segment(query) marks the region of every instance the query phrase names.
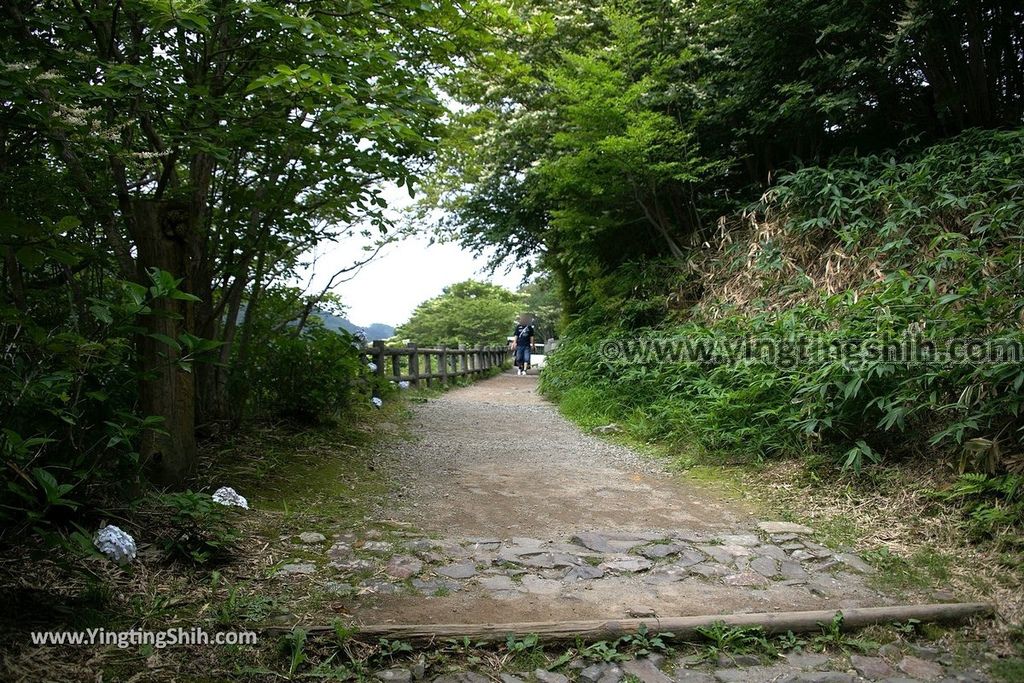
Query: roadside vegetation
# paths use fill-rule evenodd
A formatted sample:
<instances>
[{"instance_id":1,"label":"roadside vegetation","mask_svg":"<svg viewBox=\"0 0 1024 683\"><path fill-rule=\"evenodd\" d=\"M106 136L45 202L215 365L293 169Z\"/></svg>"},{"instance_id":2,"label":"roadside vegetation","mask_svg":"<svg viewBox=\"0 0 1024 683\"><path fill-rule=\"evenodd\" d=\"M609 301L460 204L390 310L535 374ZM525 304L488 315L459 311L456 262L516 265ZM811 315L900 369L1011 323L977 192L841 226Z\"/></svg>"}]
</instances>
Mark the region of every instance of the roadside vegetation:
<instances>
[{"instance_id":1,"label":"roadside vegetation","mask_svg":"<svg viewBox=\"0 0 1024 683\"><path fill-rule=\"evenodd\" d=\"M649 446L706 479L728 478L728 487L796 518L811 519L833 543L870 551L893 585L940 588L997 598L1005 644L1021 632L1024 546L1024 369L1013 355L954 363L931 352L949 342L974 340L987 349L1021 347L1024 192L1024 84L1018 78L1024 58L1009 36L1020 36L1021 11L989 2L848 5L840 2L564 2L520 5L515 17L530 29L504 37L503 65L473 65L462 74L458 93L469 106L450 135L430 197L449 212L442 227L466 245L501 260L532 258L557 281L565 318L560 345L545 369L541 388L578 422ZM751 353L707 353L751 341L771 346ZM910 350L891 358L876 349L910 343ZM683 344L704 346L688 358Z\"/></svg>"}]
</instances>

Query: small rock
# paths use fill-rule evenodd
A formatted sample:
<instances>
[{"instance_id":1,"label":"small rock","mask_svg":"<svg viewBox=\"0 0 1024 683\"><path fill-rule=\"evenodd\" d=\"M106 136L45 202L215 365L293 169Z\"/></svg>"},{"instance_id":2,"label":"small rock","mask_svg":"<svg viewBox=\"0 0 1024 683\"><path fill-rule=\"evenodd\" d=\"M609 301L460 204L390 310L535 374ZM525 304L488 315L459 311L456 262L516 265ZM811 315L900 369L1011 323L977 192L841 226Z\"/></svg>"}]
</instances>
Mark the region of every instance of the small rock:
<instances>
[{"instance_id":1,"label":"small rock","mask_svg":"<svg viewBox=\"0 0 1024 683\"><path fill-rule=\"evenodd\" d=\"M483 577L477 579L477 583L487 590L495 591L500 590L517 590L517 585L510 577L503 575Z\"/></svg>"},{"instance_id":2,"label":"small rock","mask_svg":"<svg viewBox=\"0 0 1024 683\"><path fill-rule=\"evenodd\" d=\"M618 424L614 423L610 423L610 424L593 428L592 432L598 434L608 434L621 432L621 428Z\"/></svg>"},{"instance_id":3,"label":"small rock","mask_svg":"<svg viewBox=\"0 0 1024 683\"><path fill-rule=\"evenodd\" d=\"M807 573L799 563L795 562L784 562L781 564L780 573L784 579L791 580L801 580L807 578Z\"/></svg>"},{"instance_id":4,"label":"small rock","mask_svg":"<svg viewBox=\"0 0 1024 683\"><path fill-rule=\"evenodd\" d=\"M448 674L436 677L433 679L432 683L491 683L487 677L477 673L476 672L461 672Z\"/></svg>"},{"instance_id":5,"label":"small rock","mask_svg":"<svg viewBox=\"0 0 1024 683\"><path fill-rule=\"evenodd\" d=\"M791 554L791 558L797 561L805 561L809 560L816 559L816 556L811 553L803 549L794 550Z\"/></svg>"},{"instance_id":6,"label":"small rock","mask_svg":"<svg viewBox=\"0 0 1024 683\"><path fill-rule=\"evenodd\" d=\"M348 583L337 581L330 581L324 585L324 590L337 596L346 596L355 594L357 591L356 587Z\"/></svg>"},{"instance_id":7,"label":"small rock","mask_svg":"<svg viewBox=\"0 0 1024 683\"><path fill-rule=\"evenodd\" d=\"M545 568L568 567L575 566L579 561L577 557L563 553L539 552L541 553L525 554L520 556L519 563L533 568Z\"/></svg>"},{"instance_id":8,"label":"small rock","mask_svg":"<svg viewBox=\"0 0 1024 683\"><path fill-rule=\"evenodd\" d=\"M411 671L412 678L417 681L421 680L425 677L426 669L426 663L425 658L421 656L419 660L412 666Z\"/></svg>"},{"instance_id":9,"label":"small rock","mask_svg":"<svg viewBox=\"0 0 1024 683\"><path fill-rule=\"evenodd\" d=\"M409 683L412 679L412 674L408 669L400 668L392 668L386 670L375 672L374 677L385 683Z\"/></svg>"},{"instance_id":10,"label":"small rock","mask_svg":"<svg viewBox=\"0 0 1024 683\"><path fill-rule=\"evenodd\" d=\"M596 683L619 683L622 679L624 675L621 667L615 664L608 665L601 676Z\"/></svg>"},{"instance_id":11,"label":"small rock","mask_svg":"<svg viewBox=\"0 0 1024 683\"><path fill-rule=\"evenodd\" d=\"M889 664L883 659L879 657L872 657L854 654L850 656L851 664L860 676L873 680L884 679L892 676L896 673Z\"/></svg>"},{"instance_id":12,"label":"small rock","mask_svg":"<svg viewBox=\"0 0 1024 683\"><path fill-rule=\"evenodd\" d=\"M765 578L770 578L776 576L779 572L779 563L774 559L767 557L755 557L750 563L750 568Z\"/></svg>"},{"instance_id":13,"label":"small rock","mask_svg":"<svg viewBox=\"0 0 1024 683\"><path fill-rule=\"evenodd\" d=\"M871 573L875 570L868 563L858 556L851 553L841 553L835 556L840 561L847 565L856 571L863 573Z\"/></svg>"},{"instance_id":14,"label":"small rock","mask_svg":"<svg viewBox=\"0 0 1024 683\"><path fill-rule=\"evenodd\" d=\"M709 578L718 577L723 577L731 574L732 570L720 564L712 563L701 563L690 568L690 572Z\"/></svg>"},{"instance_id":15,"label":"small rock","mask_svg":"<svg viewBox=\"0 0 1024 683\"><path fill-rule=\"evenodd\" d=\"M760 665L760 660L757 656L748 654L739 654L733 655L726 653L722 653L718 655L717 666L721 668L742 667L756 666Z\"/></svg>"},{"instance_id":16,"label":"small rock","mask_svg":"<svg viewBox=\"0 0 1024 683\"><path fill-rule=\"evenodd\" d=\"M705 560L705 556L697 550L687 549L678 553L673 566L683 568L691 566L702 562Z\"/></svg>"},{"instance_id":17,"label":"small rock","mask_svg":"<svg viewBox=\"0 0 1024 683\"><path fill-rule=\"evenodd\" d=\"M938 648L919 645L911 643L909 647L914 656L928 661L935 662L939 661L946 652Z\"/></svg>"},{"instance_id":18,"label":"small rock","mask_svg":"<svg viewBox=\"0 0 1024 683\"><path fill-rule=\"evenodd\" d=\"M382 579L367 579L360 584L359 594L391 595L400 592L401 586Z\"/></svg>"},{"instance_id":19,"label":"small rock","mask_svg":"<svg viewBox=\"0 0 1024 683\"><path fill-rule=\"evenodd\" d=\"M812 669L822 667L828 663L829 659L828 655L813 653L791 653L784 656L787 663L801 669Z\"/></svg>"},{"instance_id":20,"label":"small rock","mask_svg":"<svg viewBox=\"0 0 1024 683\"><path fill-rule=\"evenodd\" d=\"M454 579L464 579L472 577L476 574L476 567L471 563L465 562L452 564L434 569L435 573Z\"/></svg>"},{"instance_id":21,"label":"small rock","mask_svg":"<svg viewBox=\"0 0 1024 683\"><path fill-rule=\"evenodd\" d=\"M660 669L664 664L667 658L663 655L658 653L651 653L644 656L644 658L648 661L654 666Z\"/></svg>"},{"instance_id":22,"label":"small rock","mask_svg":"<svg viewBox=\"0 0 1024 683\"><path fill-rule=\"evenodd\" d=\"M612 551L608 538L600 534L592 532L582 532L572 537L571 542L594 551L604 553Z\"/></svg>"},{"instance_id":23,"label":"small rock","mask_svg":"<svg viewBox=\"0 0 1024 683\"><path fill-rule=\"evenodd\" d=\"M411 583L414 588L426 594L433 594L442 591L455 592L461 590L461 585L456 581L441 579L433 579L425 580L414 578Z\"/></svg>"},{"instance_id":24,"label":"small rock","mask_svg":"<svg viewBox=\"0 0 1024 683\"><path fill-rule=\"evenodd\" d=\"M299 534L298 537L303 544L316 544L325 542L326 538L324 534L317 532L307 531Z\"/></svg>"},{"instance_id":25,"label":"small rock","mask_svg":"<svg viewBox=\"0 0 1024 683\"><path fill-rule=\"evenodd\" d=\"M413 552L429 551L433 546L431 539L418 539L405 543L406 550Z\"/></svg>"},{"instance_id":26,"label":"small rock","mask_svg":"<svg viewBox=\"0 0 1024 683\"><path fill-rule=\"evenodd\" d=\"M569 679L564 675L538 668L534 672L534 677L541 683L569 683Z\"/></svg>"},{"instance_id":27,"label":"small rock","mask_svg":"<svg viewBox=\"0 0 1024 683\"><path fill-rule=\"evenodd\" d=\"M716 679L708 673L683 669L677 669L674 673L673 680L677 683L716 683Z\"/></svg>"},{"instance_id":28,"label":"small rock","mask_svg":"<svg viewBox=\"0 0 1024 683\"><path fill-rule=\"evenodd\" d=\"M881 646L878 650L878 655L892 661L902 657L902 652L898 644L894 642L892 642Z\"/></svg>"},{"instance_id":29,"label":"small rock","mask_svg":"<svg viewBox=\"0 0 1024 683\"><path fill-rule=\"evenodd\" d=\"M642 659L636 659L624 662L620 665L624 673L635 677L643 683L671 683L672 679L654 665L649 659L644 658Z\"/></svg>"},{"instance_id":30,"label":"small rock","mask_svg":"<svg viewBox=\"0 0 1024 683\"><path fill-rule=\"evenodd\" d=\"M632 573L645 571L651 568L654 564L649 560L637 557L625 557L607 561L600 566L606 570Z\"/></svg>"},{"instance_id":31,"label":"small rock","mask_svg":"<svg viewBox=\"0 0 1024 683\"><path fill-rule=\"evenodd\" d=\"M332 545L328 552L328 556L331 558L332 562L341 562L347 560L352 557L353 553L351 544L343 541L338 541Z\"/></svg>"},{"instance_id":32,"label":"small rock","mask_svg":"<svg viewBox=\"0 0 1024 683\"><path fill-rule=\"evenodd\" d=\"M758 527L767 534L810 534L814 531L807 526L795 523L782 521L766 521L758 523Z\"/></svg>"},{"instance_id":33,"label":"small rock","mask_svg":"<svg viewBox=\"0 0 1024 683\"><path fill-rule=\"evenodd\" d=\"M734 562L735 556L723 547L721 546L706 545L699 547L700 551L707 555L719 563L724 564L731 564Z\"/></svg>"},{"instance_id":34,"label":"small rock","mask_svg":"<svg viewBox=\"0 0 1024 683\"><path fill-rule=\"evenodd\" d=\"M649 606L635 606L627 609L626 612L629 617L634 618L643 618L654 617L656 616L656 612L654 608Z\"/></svg>"},{"instance_id":35,"label":"small rock","mask_svg":"<svg viewBox=\"0 0 1024 683\"><path fill-rule=\"evenodd\" d=\"M840 562L836 559L829 559L827 560L810 565L809 569L814 572L826 572L831 570L836 567Z\"/></svg>"},{"instance_id":36,"label":"small rock","mask_svg":"<svg viewBox=\"0 0 1024 683\"><path fill-rule=\"evenodd\" d=\"M403 579L409 578L419 573L423 567L423 562L411 556L395 556L390 559L385 568L385 572L396 578Z\"/></svg>"},{"instance_id":37,"label":"small rock","mask_svg":"<svg viewBox=\"0 0 1024 683\"><path fill-rule=\"evenodd\" d=\"M754 534L732 534L719 537L723 545L732 545L746 547L754 547L760 544L760 539Z\"/></svg>"},{"instance_id":38,"label":"small rock","mask_svg":"<svg viewBox=\"0 0 1024 683\"><path fill-rule=\"evenodd\" d=\"M899 662L898 667L902 672L914 678L925 680L930 680L940 677L943 673L943 669L940 665L913 656L907 655Z\"/></svg>"},{"instance_id":39,"label":"small rock","mask_svg":"<svg viewBox=\"0 0 1024 683\"><path fill-rule=\"evenodd\" d=\"M605 573L603 569L599 567L584 564L573 567L566 573L564 579L568 581L596 579L603 577Z\"/></svg>"},{"instance_id":40,"label":"small rock","mask_svg":"<svg viewBox=\"0 0 1024 683\"><path fill-rule=\"evenodd\" d=\"M361 547L362 550L375 553L383 553L390 552L392 548L392 544L385 541L365 541Z\"/></svg>"},{"instance_id":41,"label":"small rock","mask_svg":"<svg viewBox=\"0 0 1024 683\"><path fill-rule=\"evenodd\" d=\"M580 680L584 683L597 683L610 665L603 663L595 663L581 670L579 676Z\"/></svg>"},{"instance_id":42,"label":"small rock","mask_svg":"<svg viewBox=\"0 0 1024 683\"><path fill-rule=\"evenodd\" d=\"M316 569L316 565L311 563L296 563L292 564L285 564L279 569L278 573L284 575L309 575L315 573Z\"/></svg>"},{"instance_id":43,"label":"small rock","mask_svg":"<svg viewBox=\"0 0 1024 683\"><path fill-rule=\"evenodd\" d=\"M781 683L857 683L857 678L850 674L844 672L826 671L808 672L802 673L783 679Z\"/></svg>"},{"instance_id":44,"label":"small rock","mask_svg":"<svg viewBox=\"0 0 1024 683\"><path fill-rule=\"evenodd\" d=\"M509 674L502 673L499 676L500 681L503 683L525 683L522 679L516 676Z\"/></svg>"},{"instance_id":45,"label":"small rock","mask_svg":"<svg viewBox=\"0 0 1024 683\"><path fill-rule=\"evenodd\" d=\"M663 558L676 553L686 548L684 545L671 543L668 544L662 543L643 546L638 551L641 555L649 559L656 559Z\"/></svg>"},{"instance_id":46,"label":"small rock","mask_svg":"<svg viewBox=\"0 0 1024 683\"><path fill-rule=\"evenodd\" d=\"M763 576L755 572L747 571L726 576L722 578L723 583L730 586L747 587L766 587L770 581Z\"/></svg>"},{"instance_id":47,"label":"small rock","mask_svg":"<svg viewBox=\"0 0 1024 683\"><path fill-rule=\"evenodd\" d=\"M776 545L760 545L755 550L755 554L764 556L781 561L789 561L789 556L784 549Z\"/></svg>"},{"instance_id":48,"label":"small rock","mask_svg":"<svg viewBox=\"0 0 1024 683\"><path fill-rule=\"evenodd\" d=\"M947 602L956 602L957 598L956 594L948 590L937 590L931 593L931 599L936 602L942 603Z\"/></svg>"},{"instance_id":49,"label":"small rock","mask_svg":"<svg viewBox=\"0 0 1024 683\"><path fill-rule=\"evenodd\" d=\"M346 572L354 573L367 571L377 569L377 564L372 561L360 558L353 558L346 561L331 561L331 565Z\"/></svg>"}]
</instances>

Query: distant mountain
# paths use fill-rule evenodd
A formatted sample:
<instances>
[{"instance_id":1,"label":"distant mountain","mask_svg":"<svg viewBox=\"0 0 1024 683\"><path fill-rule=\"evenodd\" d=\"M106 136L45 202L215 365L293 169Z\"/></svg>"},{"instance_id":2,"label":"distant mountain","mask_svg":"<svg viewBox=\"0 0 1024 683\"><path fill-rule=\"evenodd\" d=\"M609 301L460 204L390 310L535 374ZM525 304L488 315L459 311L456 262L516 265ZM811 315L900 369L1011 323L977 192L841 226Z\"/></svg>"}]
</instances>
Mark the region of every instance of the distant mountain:
<instances>
[{"instance_id":1,"label":"distant mountain","mask_svg":"<svg viewBox=\"0 0 1024 683\"><path fill-rule=\"evenodd\" d=\"M355 324L343 317L339 316L317 309L311 314L321 319L327 329L336 330L343 329L351 333L361 332L365 337L369 341L388 339L393 336L396 329L392 326L380 323L374 323L366 327L362 327Z\"/></svg>"}]
</instances>

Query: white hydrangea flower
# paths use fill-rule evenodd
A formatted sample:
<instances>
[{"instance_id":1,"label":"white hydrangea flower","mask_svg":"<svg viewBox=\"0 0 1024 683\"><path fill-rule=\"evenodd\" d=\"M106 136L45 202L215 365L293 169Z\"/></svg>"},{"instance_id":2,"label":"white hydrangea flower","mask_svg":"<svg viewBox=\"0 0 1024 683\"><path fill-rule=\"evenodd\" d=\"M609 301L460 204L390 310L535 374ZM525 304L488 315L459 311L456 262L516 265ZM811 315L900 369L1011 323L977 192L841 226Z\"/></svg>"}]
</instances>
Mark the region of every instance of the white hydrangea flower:
<instances>
[{"instance_id":1,"label":"white hydrangea flower","mask_svg":"<svg viewBox=\"0 0 1024 683\"><path fill-rule=\"evenodd\" d=\"M137 550L136 543L132 537L115 525L107 525L96 532L93 541L94 545L105 555L110 559L119 564L124 564L136 558Z\"/></svg>"},{"instance_id":2,"label":"white hydrangea flower","mask_svg":"<svg viewBox=\"0 0 1024 683\"><path fill-rule=\"evenodd\" d=\"M246 499L240 495L232 487L221 487L214 492L212 496L213 501L226 506L235 506L248 509L249 507Z\"/></svg>"},{"instance_id":3,"label":"white hydrangea flower","mask_svg":"<svg viewBox=\"0 0 1024 683\"><path fill-rule=\"evenodd\" d=\"M400 389L408 389L410 385L409 381L403 380L398 382L398 385Z\"/></svg>"},{"instance_id":4,"label":"white hydrangea flower","mask_svg":"<svg viewBox=\"0 0 1024 683\"><path fill-rule=\"evenodd\" d=\"M371 400L373 404L376 408L381 408L383 404L383 402L381 398L377 397L372 397Z\"/></svg>"},{"instance_id":5,"label":"white hydrangea flower","mask_svg":"<svg viewBox=\"0 0 1024 683\"><path fill-rule=\"evenodd\" d=\"M376 364L372 362L368 362L367 364L367 368L368 368L370 372L376 372L378 368Z\"/></svg>"}]
</instances>

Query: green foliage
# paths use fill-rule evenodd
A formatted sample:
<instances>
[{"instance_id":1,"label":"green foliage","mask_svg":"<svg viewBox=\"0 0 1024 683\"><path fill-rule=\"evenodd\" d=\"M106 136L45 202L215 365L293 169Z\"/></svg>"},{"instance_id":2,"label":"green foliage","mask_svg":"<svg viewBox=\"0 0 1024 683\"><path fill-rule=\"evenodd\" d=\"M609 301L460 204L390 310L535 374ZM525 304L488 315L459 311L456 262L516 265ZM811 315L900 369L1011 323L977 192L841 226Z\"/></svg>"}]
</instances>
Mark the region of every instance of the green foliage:
<instances>
[{"instance_id":1,"label":"green foliage","mask_svg":"<svg viewBox=\"0 0 1024 683\"><path fill-rule=\"evenodd\" d=\"M427 346L447 345L452 346L463 344L474 346L481 344L503 346L514 328L516 316L523 312L524 297L496 285L469 280L446 287L441 295L428 300L418 306L408 321L396 330L396 338Z\"/></svg>"},{"instance_id":2,"label":"green foliage","mask_svg":"<svg viewBox=\"0 0 1024 683\"><path fill-rule=\"evenodd\" d=\"M991 476L983 473L968 473L963 475L947 489L933 494L939 499L955 505L963 511L967 527L972 535L979 538L1004 538L1019 545L1019 538L1014 529L1024 520L1024 475Z\"/></svg>"},{"instance_id":3,"label":"green foliage","mask_svg":"<svg viewBox=\"0 0 1024 683\"><path fill-rule=\"evenodd\" d=\"M686 0L669 4L638 0L529 0L515 3L489 58L471 63L450 78L449 90L466 105L448 134L429 199L451 211L443 227L468 246L499 261L540 255L541 266L561 277L568 309L587 308L581 300L591 282L617 272L623 264L667 257L682 261L686 252L716 238L718 217L743 205L772 184L782 169L828 163L854 149L865 155L888 150L908 138L930 142L975 126L989 128L1020 125L1024 83L1010 75L1021 72L1021 13L993 1L903 4L871 1L855 7L839 0ZM971 77L974 72L992 74L989 80Z\"/></svg>"},{"instance_id":4,"label":"green foliage","mask_svg":"<svg viewBox=\"0 0 1024 683\"><path fill-rule=\"evenodd\" d=\"M4 426L0 435L3 486L0 490L0 518L6 528L16 532L28 526L40 530L55 524L64 525L74 514L125 492L139 477L137 444L143 430L160 428L160 417L139 415L134 388L142 375L134 368L137 338L148 335L162 346L180 351L175 361L188 369L212 348L208 342L187 335L174 339L153 334L137 324L138 319L160 315L154 310L165 300L181 300L190 296L179 288L180 281L164 271L152 268L147 274L149 286L117 280L103 281L104 295L92 297L87 312L70 312L68 302L41 296L24 299L22 308L0 305L0 345L4 347L5 362L0 368L0 413ZM73 230L77 225L65 221L66 227Z\"/></svg>"},{"instance_id":5,"label":"green foliage","mask_svg":"<svg viewBox=\"0 0 1024 683\"><path fill-rule=\"evenodd\" d=\"M157 542L171 558L195 564L207 564L224 560L230 555L239 536L231 518L232 513L227 507L214 502L209 494L186 491L178 493L151 494L145 504L145 509L140 512L141 519L146 520L147 527L157 532Z\"/></svg>"},{"instance_id":6,"label":"green foliage","mask_svg":"<svg viewBox=\"0 0 1024 683\"><path fill-rule=\"evenodd\" d=\"M761 627L752 627L730 626L719 621L710 626L697 628L697 634L708 640L707 651L709 658L715 657L720 653L763 653L774 654L775 650Z\"/></svg>"},{"instance_id":7,"label":"green foliage","mask_svg":"<svg viewBox=\"0 0 1024 683\"><path fill-rule=\"evenodd\" d=\"M836 612L831 621L823 624L819 623L822 632L814 636L811 640L812 645L825 649L831 647L845 650L852 649L862 652L868 652L878 648L879 644L865 639L852 637L843 632L843 626L844 619L841 612Z\"/></svg>"},{"instance_id":8,"label":"green foliage","mask_svg":"<svg viewBox=\"0 0 1024 683\"><path fill-rule=\"evenodd\" d=\"M854 158L827 168L807 168L782 178L755 210L764 222L752 229L747 221L725 233L720 243L692 259L692 269L702 273L703 296L692 306L673 313L663 294L659 316L629 320L619 297L593 297L589 311L570 326L542 376L542 389L590 426L618 421L639 438L698 447L706 456L757 461L778 456L827 457L852 474L905 457L925 455L958 470L994 474L1020 467L1019 443L1024 433L1024 369L1011 358L989 362L949 362L924 355L906 361L868 352L892 343L977 339L1013 345L1024 342L1019 328L1022 245L1017 227L1024 218L1024 131L986 133L970 132L899 163L890 157ZM1018 490L1012 477L962 482L964 510L979 532L990 534L1021 522ZM770 340L778 352L774 358L719 359L711 352L742 340ZM640 351L632 359L604 362L601 353L610 344ZM816 340L826 349L849 351L800 356L799 340ZM622 282L636 281L638 269L629 266L608 278ZM649 289L672 292L679 282L669 275ZM963 487L986 481L984 493Z\"/></svg>"},{"instance_id":9,"label":"green foliage","mask_svg":"<svg viewBox=\"0 0 1024 683\"><path fill-rule=\"evenodd\" d=\"M504 12L483 1L470 7L452 2L351 3L339 12L336 2L135 2L67 7L17 0L7 3L0 31L3 147L0 156L0 350L0 456L0 517L5 533L83 517L104 500L138 493L140 464L159 483L181 488L198 467L194 425L208 433L281 412L291 399L303 417L325 408L334 415L351 403L357 372L347 351L333 365L325 356L341 349L313 334L289 341L287 327L303 319L328 294L296 292L281 306L276 293L305 267L310 251L326 240L385 241L392 227L382 189L389 181L413 193L421 165L434 153L445 117L432 81L458 56L491 42L485 27ZM279 396L269 382L286 378ZM269 366L268 373L253 373L255 363ZM268 358L268 345L283 358Z\"/></svg>"},{"instance_id":10,"label":"green foliage","mask_svg":"<svg viewBox=\"0 0 1024 683\"><path fill-rule=\"evenodd\" d=\"M288 659L288 676L294 677L307 659L306 646L307 634L304 629L298 628L280 638L280 647L282 654Z\"/></svg>"},{"instance_id":11,"label":"green foliage","mask_svg":"<svg viewBox=\"0 0 1024 683\"><path fill-rule=\"evenodd\" d=\"M308 423L323 419L331 419L343 414L358 397L369 399L371 376L366 367L359 342L344 331L335 332L318 327L312 327L298 334L286 330L266 337L258 350L254 349L250 365L244 368L239 380L247 383L253 413L297 420Z\"/></svg>"}]
</instances>

